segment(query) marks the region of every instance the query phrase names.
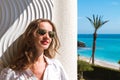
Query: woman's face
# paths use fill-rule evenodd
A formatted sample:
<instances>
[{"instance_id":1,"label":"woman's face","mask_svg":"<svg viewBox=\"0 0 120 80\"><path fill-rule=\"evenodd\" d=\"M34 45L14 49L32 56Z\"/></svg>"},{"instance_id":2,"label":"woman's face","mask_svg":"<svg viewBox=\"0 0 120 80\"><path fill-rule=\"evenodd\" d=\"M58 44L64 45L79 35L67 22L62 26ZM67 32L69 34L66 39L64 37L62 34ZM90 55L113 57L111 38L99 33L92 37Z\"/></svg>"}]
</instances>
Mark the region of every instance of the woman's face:
<instances>
[{"instance_id":1,"label":"woman's face","mask_svg":"<svg viewBox=\"0 0 120 80\"><path fill-rule=\"evenodd\" d=\"M36 48L39 49L40 49L44 50L48 48L52 40L53 35L52 37L52 35L55 33L52 31L53 29L52 25L48 22L42 22L39 24L39 28L34 32L34 36L35 38L34 39ZM50 36L50 34L51 34L51 35Z\"/></svg>"}]
</instances>

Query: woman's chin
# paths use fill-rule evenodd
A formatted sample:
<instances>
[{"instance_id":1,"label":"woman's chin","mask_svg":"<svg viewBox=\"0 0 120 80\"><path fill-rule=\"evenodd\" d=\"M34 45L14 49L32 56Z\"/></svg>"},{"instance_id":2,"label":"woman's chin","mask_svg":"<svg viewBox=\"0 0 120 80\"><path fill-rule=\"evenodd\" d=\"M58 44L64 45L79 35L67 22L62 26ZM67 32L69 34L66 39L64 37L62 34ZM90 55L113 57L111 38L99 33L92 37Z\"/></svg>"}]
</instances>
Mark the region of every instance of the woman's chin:
<instances>
[{"instance_id":1,"label":"woman's chin","mask_svg":"<svg viewBox=\"0 0 120 80\"><path fill-rule=\"evenodd\" d=\"M45 45L41 47L45 48L43 49L48 49L49 46Z\"/></svg>"}]
</instances>

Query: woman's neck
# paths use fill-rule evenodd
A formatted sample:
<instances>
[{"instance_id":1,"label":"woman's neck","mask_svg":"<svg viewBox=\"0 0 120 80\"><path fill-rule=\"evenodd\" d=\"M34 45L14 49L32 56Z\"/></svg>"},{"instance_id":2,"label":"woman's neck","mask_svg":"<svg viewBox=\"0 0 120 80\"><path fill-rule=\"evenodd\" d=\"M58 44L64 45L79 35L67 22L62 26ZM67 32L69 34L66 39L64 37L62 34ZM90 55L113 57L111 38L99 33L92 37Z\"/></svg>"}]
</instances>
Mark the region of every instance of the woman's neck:
<instances>
[{"instance_id":1,"label":"woman's neck","mask_svg":"<svg viewBox=\"0 0 120 80\"><path fill-rule=\"evenodd\" d=\"M30 69L31 69L31 70L38 79L42 80L43 78L44 73L47 65L47 63L45 59L43 54L40 56L39 56L38 60L32 65Z\"/></svg>"},{"instance_id":2,"label":"woman's neck","mask_svg":"<svg viewBox=\"0 0 120 80\"><path fill-rule=\"evenodd\" d=\"M42 52L41 56L40 54L36 62L41 62L39 63L44 62L45 62L44 55Z\"/></svg>"}]
</instances>

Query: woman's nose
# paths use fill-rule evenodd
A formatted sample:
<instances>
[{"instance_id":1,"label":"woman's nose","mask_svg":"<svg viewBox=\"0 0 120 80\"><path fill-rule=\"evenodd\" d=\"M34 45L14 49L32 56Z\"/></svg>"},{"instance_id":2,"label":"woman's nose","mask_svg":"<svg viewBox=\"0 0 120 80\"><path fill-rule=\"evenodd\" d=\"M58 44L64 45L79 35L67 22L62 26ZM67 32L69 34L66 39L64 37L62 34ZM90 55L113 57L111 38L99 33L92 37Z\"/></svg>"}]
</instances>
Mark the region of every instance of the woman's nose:
<instances>
[{"instance_id":1,"label":"woman's nose","mask_svg":"<svg viewBox=\"0 0 120 80\"><path fill-rule=\"evenodd\" d=\"M44 37L49 38L50 38L48 33L47 32L44 36Z\"/></svg>"}]
</instances>

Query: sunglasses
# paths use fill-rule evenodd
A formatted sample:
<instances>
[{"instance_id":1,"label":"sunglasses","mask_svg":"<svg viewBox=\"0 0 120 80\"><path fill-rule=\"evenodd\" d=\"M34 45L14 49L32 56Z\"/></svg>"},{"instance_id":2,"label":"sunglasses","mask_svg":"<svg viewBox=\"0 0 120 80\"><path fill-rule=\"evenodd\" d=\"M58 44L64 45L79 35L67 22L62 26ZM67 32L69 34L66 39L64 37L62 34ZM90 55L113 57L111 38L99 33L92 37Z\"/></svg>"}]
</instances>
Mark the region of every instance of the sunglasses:
<instances>
[{"instance_id":1,"label":"sunglasses","mask_svg":"<svg viewBox=\"0 0 120 80\"><path fill-rule=\"evenodd\" d=\"M50 38L54 38L55 34L55 32L54 31L47 31L43 29L38 29L37 32L39 35L44 35L48 32L48 34Z\"/></svg>"}]
</instances>

